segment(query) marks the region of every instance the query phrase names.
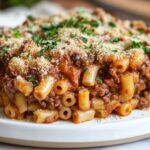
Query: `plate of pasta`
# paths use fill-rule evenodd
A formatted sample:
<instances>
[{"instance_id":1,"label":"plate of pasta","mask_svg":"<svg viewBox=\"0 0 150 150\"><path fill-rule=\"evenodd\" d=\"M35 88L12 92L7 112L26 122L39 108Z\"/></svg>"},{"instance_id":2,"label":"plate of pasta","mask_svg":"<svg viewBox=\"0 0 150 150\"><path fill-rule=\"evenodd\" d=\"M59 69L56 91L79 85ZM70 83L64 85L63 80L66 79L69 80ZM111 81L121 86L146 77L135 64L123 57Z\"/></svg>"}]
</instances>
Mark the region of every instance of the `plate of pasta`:
<instances>
[{"instance_id":1,"label":"plate of pasta","mask_svg":"<svg viewBox=\"0 0 150 150\"><path fill-rule=\"evenodd\" d=\"M0 120L0 141L5 142L25 145L49 147L80 147L101 146L132 141L144 138L150 137L150 128L148 125L150 121L150 28L142 21L135 21L123 20L116 18L102 9L94 10L77 10L54 15L36 18L32 16L28 16L26 21L21 25L14 28L5 28L0 29L0 105L2 109Z\"/></svg>"},{"instance_id":2,"label":"plate of pasta","mask_svg":"<svg viewBox=\"0 0 150 150\"><path fill-rule=\"evenodd\" d=\"M10 120L5 117L1 115L0 118L0 142L28 146L40 147L55 148L79 148L103 146L113 145L132 142L150 137L150 130L149 126L150 120L150 111L139 111L137 110L130 115L131 116L121 118L116 116L110 116L106 119L95 119L91 121L80 124L74 124L70 122L66 122L60 121L50 124L37 124L29 122L25 122Z\"/></svg>"}]
</instances>

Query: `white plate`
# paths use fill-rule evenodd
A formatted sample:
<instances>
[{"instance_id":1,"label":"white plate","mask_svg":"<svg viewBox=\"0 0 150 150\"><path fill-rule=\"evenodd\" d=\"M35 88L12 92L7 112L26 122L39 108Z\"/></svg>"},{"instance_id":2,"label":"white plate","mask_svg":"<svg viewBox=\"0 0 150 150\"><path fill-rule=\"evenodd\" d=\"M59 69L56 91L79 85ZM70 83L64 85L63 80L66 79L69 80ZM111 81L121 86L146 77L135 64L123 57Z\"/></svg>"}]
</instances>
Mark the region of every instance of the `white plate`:
<instances>
[{"instance_id":1,"label":"white plate","mask_svg":"<svg viewBox=\"0 0 150 150\"><path fill-rule=\"evenodd\" d=\"M68 122L59 121L55 123L51 124L38 124L18 121L10 120L5 118L4 116L0 115L0 142L30 146L42 147L46 147L65 148L89 147L103 146L108 145L112 145L129 142L141 139L150 137L150 110L146 111L140 111L135 111L128 117L121 118L116 116L111 116L107 119L101 120L95 119L95 120L80 124L75 124Z\"/></svg>"}]
</instances>

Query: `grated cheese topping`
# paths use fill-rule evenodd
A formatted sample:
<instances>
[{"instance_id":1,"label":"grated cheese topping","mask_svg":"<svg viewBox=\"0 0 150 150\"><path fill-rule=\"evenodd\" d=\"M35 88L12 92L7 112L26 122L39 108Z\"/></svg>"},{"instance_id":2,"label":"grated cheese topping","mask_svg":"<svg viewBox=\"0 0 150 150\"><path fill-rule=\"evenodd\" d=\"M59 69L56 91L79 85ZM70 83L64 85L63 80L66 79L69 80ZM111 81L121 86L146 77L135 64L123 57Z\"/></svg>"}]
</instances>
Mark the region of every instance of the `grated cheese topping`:
<instances>
[{"instance_id":1,"label":"grated cheese topping","mask_svg":"<svg viewBox=\"0 0 150 150\"><path fill-rule=\"evenodd\" d=\"M5 28L0 31L0 60L6 58L10 60L9 64L9 68L14 71L16 69L20 72L26 72L25 68L31 67L35 68L37 67L41 74L46 74L51 67L51 63L59 61L52 57L58 55L62 57L67 54L75 52L81 54L82 57L87 58L92 54L96 55L96 59L101 59L101 57L114 55L113 56L119 58L123 56L129 57L136 52L142 54L140 53L150 54L150 30L144 23L140 21L132 22L127 20L123 21L112 16L101 9L98 9L94 11L82 10L75 11L63 13L51 16L47 16L42 18L37 18L31 17L26 20L24 24L12 29L10 28Z\"/></svg>"}]
</instances>

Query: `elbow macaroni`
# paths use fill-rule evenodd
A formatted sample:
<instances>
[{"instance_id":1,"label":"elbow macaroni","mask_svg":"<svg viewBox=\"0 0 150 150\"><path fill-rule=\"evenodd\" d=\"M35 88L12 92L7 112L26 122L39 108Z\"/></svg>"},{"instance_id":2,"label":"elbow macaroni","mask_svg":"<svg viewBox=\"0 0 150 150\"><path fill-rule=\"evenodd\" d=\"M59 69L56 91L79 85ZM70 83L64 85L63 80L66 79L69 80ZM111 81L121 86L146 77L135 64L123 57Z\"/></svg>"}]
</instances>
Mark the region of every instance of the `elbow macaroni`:
<instances>
[{"instance_id":1,"label":"elbow macaroni","mask_svg":"<svg viewBox=\"0 0 150 150\"><path fill-rule=\"evenodd\" d=\"M95 112L95 111L91 109L87 111L82 111L78 110L73 113L73 122L75 123L79 123L91 120L94 118Z\"/></svg>"},{"instance_id":2,"label":"elbow macaroni","mask_svg":"<svg viewBox=\"0 0 150 150\"><path fill-rule=\"evenodd\" d=\"M121 82L121 94L120 92L121 96L121 100L124 101L128 101L133 97L135 90L134 81L133 80L133 76L132 76L129 74L125 74L121 75L121 80L120 78Z\"/></svg>"},{"instance_id":3,"label":"elbow macaroni","mask_svg":"<svg viewBox=\"0 0 150 150\"><path fill-rule=\"evenodd\" d=\"M7 105L4 109L4 111L7 117L12 119L16 119L18 114L17 110L14 106L9 104L10 105Z\"/></svg>"},{"instance_id":4,"label":"elbow macaroni","mask_svg":"<svg viewBox=\"0 0 150 150\"><path fill-rule=\"evenodd\" d=\"M56 82L54 86L54 92L59 95L62 95L67 92L69 88L69 84L67 80L60 80Z\"/></svg>"},{"instance_id":5,"label":"elbow macaroni","mask_svg":"<svg viewBox=\"0 0 150 150\"><path fill-rule=\"evenodd\" d=\"M99 67L95 65L90 65L92 66L88 66L85 71L83 75L82 84L86 86L94 86L96 77Z\"/></svg>"},{"instance_id":6,"label":"elbow macaroni","mask_svg":"<svg viewBox=\"0 0 150 150\"><path fill-rule=\"evenodd\" d=\"M35 87L34 93L34 97L38 100L40 101L43 100L48 96L52 89L55 81L53 77L49 75L45 76L44 78L37 87Z\"/></svg>"},{"instance_id":7,"label":"elbow macaroni","mask_svg":"<svg viewBox=\"0 0 150 150\"><path fill-rule=\"evenodd\" d=\"M64 120L67 120L71 118L72 114L72 112L70 108L68 107L63 107L59 112L59 117Z\"/></svg>"},{"instance_id":8,"label":"elbow macaroni","mask_svg":"<svg viewBox=\"0 0 150 150\"><path fill-rule=\"evenodd\" d=\"M78 103L79 109L85 111L90 109L90 94L88 89L81 89L80 91L79 89L78 98Z\"/></svg>"},{"instance_id":9,"label":"elbow macaroni","mask_svg":"<svg viewBox=\"0 0 150 150\"><path fill-rule=\"evenodd\" d=\"M33 89L33 84L32 83L27 81L23 78L20 76L18 76L15 80L15 85L16 87L20 92L26 96L28 96L32 93Z\"/></svg>"},{"instance_id":10,"label":"elbow macaroni","mask_svg":"<svg viewBox=\"0 0 150 150\"><path fill-rule=\"evenodd\" d=\"M116 109L117 114L121 115L122 116L127 116L132 112L133 108L131 104L129 103L125 103L123 104L119 107Z\"/></svg>"},{"instance_id":11,"label":"elbow macaroni","mask_svg":"<svg viewBox=\"0 0 150 150\"><path fill-rule=\"evenodd\" d=\"M139 67L144 63L145 59L145 55L142 53L134 53L130 58L130 63L129 64L130 68L135 69Z\"/></svg>"},{"instance_id":12,"label":"elbow macaroni","mask_svg":"<svg viewBox=\"0 0 150 150\"><path fill-rule=\"evenodd\" d=\"M119 59L115 61L114 62L112 66L118 70L116 71L122 73L126 71L129 65L129 59L127 58L122 58L124 59Z\"/></svg>"},{"instance_id":13,"label":"elbow macaroni","mask_svg":"<svg viewBox=\"0 0 150 150\"><path fill-rule=\"evenodd\" d=\"M27 104L26 99L24 95L20 93L16 93L15 96L15 105L16 105L18 109L21 114L25 112L26 110L27 112Z\"/></svg>"},{"instance_id":14,"label":"elbow macaroni","mask_svg":"<svg viewBox=\"0 0 150 150\"><path fill-rule=\"evenodd\" d=\"M77 101L74 93L68 92L70 93L67 93L63 96L62 101L63 105L67 107L69 107L73 106L76 102Z\"/></svg>"},{"instance_id":15,"label":"elbow macaroni","mask_svg":"<svg viewBox=\"0 0 150 150\"><path fill-rule=\"evenodd\" d=\"M38 109L40 110L36 110L34 113L34 118L35 122L40 123L51 123L57 120L59 116L58 113L58 111L53 110L49 111L51 110L46 110Z\"/></svg>"}]
</instances>

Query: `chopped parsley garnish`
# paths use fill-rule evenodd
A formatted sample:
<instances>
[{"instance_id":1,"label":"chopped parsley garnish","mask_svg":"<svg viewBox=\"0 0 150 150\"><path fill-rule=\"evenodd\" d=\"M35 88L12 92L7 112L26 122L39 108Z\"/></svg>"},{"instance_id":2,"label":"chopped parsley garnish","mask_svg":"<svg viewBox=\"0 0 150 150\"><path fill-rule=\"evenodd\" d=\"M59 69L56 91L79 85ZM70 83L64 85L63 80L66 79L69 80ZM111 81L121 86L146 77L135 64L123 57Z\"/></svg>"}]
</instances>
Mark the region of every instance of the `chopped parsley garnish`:
<instances>
[{"instance_id":1,"label":"chopped parsley garnish","mask_svg":"<svg viewBox=\"0 0 150 150\"><path fill-rule=\"evenodd\" d=\"M3 57L8 54L9 48L8 46L2 46L4 47L0 48L0 57Z\"/></svg>"},{"instance_id":2,"label":"chopped parsley garnish","mask_svg":"<svg viewBox=\"0 0 150 150\"><path fill-rule=\"evenodd\" d=\"M93 29L84 28L83 27L82 32L88 35L93 35L94 31Z\"/></svg>"},{"instance_id":3,"label":"chopped parsley garnish","mask_svg":"<svg viewBox=\"0 0 150 150\"><path fill-rule=\"evenodd\" d=\"M44 49L43 49L39 51L37 55L40 57L44 55Z\"/></svg>"},{"instance_id":4,"label":"chopped parsley garnish","mask_svg":"<svg viewBox=\"0 0 150 150\"><path fill-rule=\"evenodd\" d=\"M30 56L30 53L29 52L26 56L27 60Z\"/></svg>"},{"instance_id":5,"label":"chopped parsley garnish","mask_svg":"<svg viewBox=\"0 0 150 150\"><path fill-rule=\"evenodd\" d=\"M100 77L96 77L96 80L98 84L102 84L103 83L103 79Z\"/></svg>"},{"instance_id":6,"label":"chopped parsley garnish","mask_svg":"<svg viewBox=\"0 0 150 150\"><path fill-rule=\"evenodd\" d=\"M91 45L87 45L86 44L85 49L93 49L93 47L94 49L93 44L89 44Z\"/></svg>"},{"instance_id":7,"label":"chopped parsley garnish","mask_svg":"<svg viewBox=\"0 0 150 150\"><path fill-rule=\"evenodd\" d=\"M33 32L33 26L29 26L28 28L28 32L31 33Z\"/></svg>"},{"instance_id":8,"label":"chopped parsley garnish","mask_svg":"<svg viewBox=\"0 0 150 150\"><path fill-rule=\"evenodd\" d=\"M52 26L42 26L42 29L46 37L53 37L58 35L58 26L50 25Z\"/></svg>"},{"instance_id":9,"label":"chopped parsley garnish","mask_svg":"<svg viewBox=\"0 0 150 150\"><path fill-rule=\"evenodd\" d=\"M144 43L140 41L132 40L130 46L130 48L139 48L143 47Z\"/></svg>"},{"instance_id":10,"label":"chopped parsley garnish","mask_svg":"<svg viewBox=\"0 0 150 150\"><path fill-rule=\"evenodd\" d=\"M133 33L134 32L130 31L128 32L131 37L133 34Z\"/></svg>"},{"instance_id":11,"label":"chopped parsley garnish","mask_svg":"<svg viewBox=\"0 0 150 150\"><path fill-rule=\"evenodd\" d=\"M100 21L96 20L92 20L88 23L93 27L98 27L100 25Z\"/></svg>"},{"instance_id":12,"label":"chopped parsley garnish","mask_svg":"<svg viewBox=\"0 0 150 150\"><path fill-rule=\"evenodd\" d=\"M32 15L28 15L27 18L27 19L32 21L33 19L34 21L34 17Z\"/></svg>"},{"instance_id":13,"label":"chopped parsley garnish","mask_svg":"<svg viewBox=\"0 0 150 150\"><path fill-rule=\"evenodd\" d=\"M62 27L63 25L69 28L70 27L74 26L75 25L75 21L72 17L71 19L66 22L67 23L63 22L62 23Z\"/></svg>"},{"instance_id":14,"label":"chopped parsley garnish","mask_svg":"<svg viewBox=\"0 0 150 150\"><path fill-rule=\"evenodd\" d=\"M112 52L117 52L117 50L112 50Z\"/></svg>"},{"instance_id":15,"label":"chopped parsley garnish","mask_svg":"<svg viewBox=\"0 0 150 150\"><path fill-rule=\"evenodd\" d=\"M78 35L77 34L71 33L70 36L70 38L74 38Z\"/></svg>"},{"instance_id":16,"label":"chopped parsley garnish","mask_svg":"<svg viewBox=\"0 0 150 150\"><path fill-rule=\"evenodd\" d=\"M143 49L145 54L150 54L150 47L144 47Z\"/></svg>"},{"instance_id":17,"label":"chopped parsley garnish","mask_svg":"<svg viewBox=\"0 0 150 150\"><path fill-rule=\"evenodd\" d=\"M112 43L116 43L120 41L121 39L119 37L115 37L111 39L110 42Z\"/></svg>"},{"instance_id":18,"label":"chopped parsley garnish","mask_svg":"<svg viewBox=\"0 0 150 150\"><path fill-rule=\"evenodd\" d=\"M43 40L42 42L41 40L41 45L42 45L46 46L44 47L46 51L48 49L53 49L57 46L57 42L54 40L55 41L49 40Z\"/></svg>"},{"instance_id":19,"label":"chopped parsley garnish","mask_svg":"<svg viewBox=\"0 0 150 150\"><path fill-rule=\"evenodd\" d=\"M36 43L42 45L42 46L45 45L44 50L42 50L39 52L39 56L43 55L45 49L51 49L55 48L57 44L59 41L59 29L62 28L66 27L67 28L72 28L70 27L78 28L80 29L82 33L89 35L93 35L94 31L94 28L92 27L98 27L100 23L100 21L96 20L90 20L86 18L79 16L78 15L77 19L73 18L68 19L70 20L65 20L59 23L60 24L52 25L45 25L41 26L41 28L44 34L41 41L41 38L37 37L33 37L33 39L35 42ZM77 35L72 33L70 36L71 38L75 38ZM85 43L87 42L87 39L83 37L81 40ZM90 25L91 27L88 26Z\"/></svg>"},{"instance_id":20,"label":"chopped parsley garnish","mask_svg":"<svg viewBox=\"0 0 150 150\"><path fill-rule=\"evenodd\" d=\"M54 49L57 45L57 42L55 41L49 41L43 40L43 42L42 40L40 44L43 45L43 49L38 52L38 56L40 57L43 56L45 51Z\"/></svg>"},{"instance_id":21,"label":"chopped parsley garnish","mask_svg":"<svg viewBox=\"0 0 150 150\"><path fill-rule=\"evenodd\" d=\"M1 32L0 34L0 38L4 36Z\"/></svg>"},{"instance_id":22,"label":"chopped parsley garnish","mask_svg":"<svg viewBox=\"0 0 150 150\"><path fill-rule=\"evenodd\" d=\"M101 48L103 48L103 41L100 41L98 44L100 47Z\"/></svg>"},{"instance_id":23,"label":"chopped parsley garnish","mask_svg":"<svg viewBox=\"0 0 150 150\"><path fill-rule=\"evenodd\" d=\"M82 72L85 73L88 69L89 68L84 68Z\"/></svg>"},{"instance_id":24,"label":"chopped parsley garnish","mask_svg":"<svg viewBox=\"0 0 150 150\"><path fill-rule=\"evenodd\" d=\"M12 36L15 38L20 38L21 37L21 33L18 31L13 31Z\"/></svg>"},{"instance_id":25,"label":"chopped parsley garnish","mask_svg":"<svg viewBox=\"0 0 150 150\"><path fill-rule=\"evenodd\" d=\"M117 25L113 22L109 22L108 25L113 28L117 27L115 26Z\"/></svg>"},{"instance_id":26,"label":"chopped parsley garnish","mask_svg":"<svg viewBox=\"0 0 150 150\"><path fill-rule=\"evenodd\" d=\"M144 34L145 32L145 30L143 29L138 29L138 31L140 34Z\"/></svg>"},{"instance_id":27,"label":"chopped parsley garnish","mask_svg":"<svg viewBox=\"0 0 150 150\"><path fill-rule=\"evenodd\" d=\"M81 16L77 17L77 20L73 19L75 18L70 18L69 20L65 20L61 22L57 25L43 26L42 27L43 33L44 31L45 36L55 37L59 34L58 33L59 28L67 27L68 28L72 27L76 28L80 28L81 31L86 34L89 35L93 34L94 30L93 28L87 28L87 25L90 25L92 27L98 27L100 25L100 21L96 20L88 20L87 18L79 17Z\"/></svg>"},{"instance_id":28,"label":"chopped parsley garnish","mask_svg":"<svg viewBox=\"0 0 150 150\"><path fill-rule=\"evenodd\" d=\"M38 86L39 83L38 82L35 76L33 75L29 75L28 77L27 75L27 79L30 83L31 81L34 86Z\"/></svg>"},{"instance_id":29,"label":"chopped parsley garnish","mask_svg":"<svg viewBox=\"0 0 150 150\"><path fill-rule=\"evenodd\" d=\"M42 38L38 36L34 35L33 34L32 39L35 43L39 45L42 41Z\"/></svg>"},{"instance_id":30,"label":"chopped parsley garnish","mask_svg":"<svg viewBox=\"0 0 150 150\"><path fill-rule=\"evenodd\" d=\"M88 39L84 37L81 37L81 40L85 43L87 43Z\"/></svg>"}]
</instances>

